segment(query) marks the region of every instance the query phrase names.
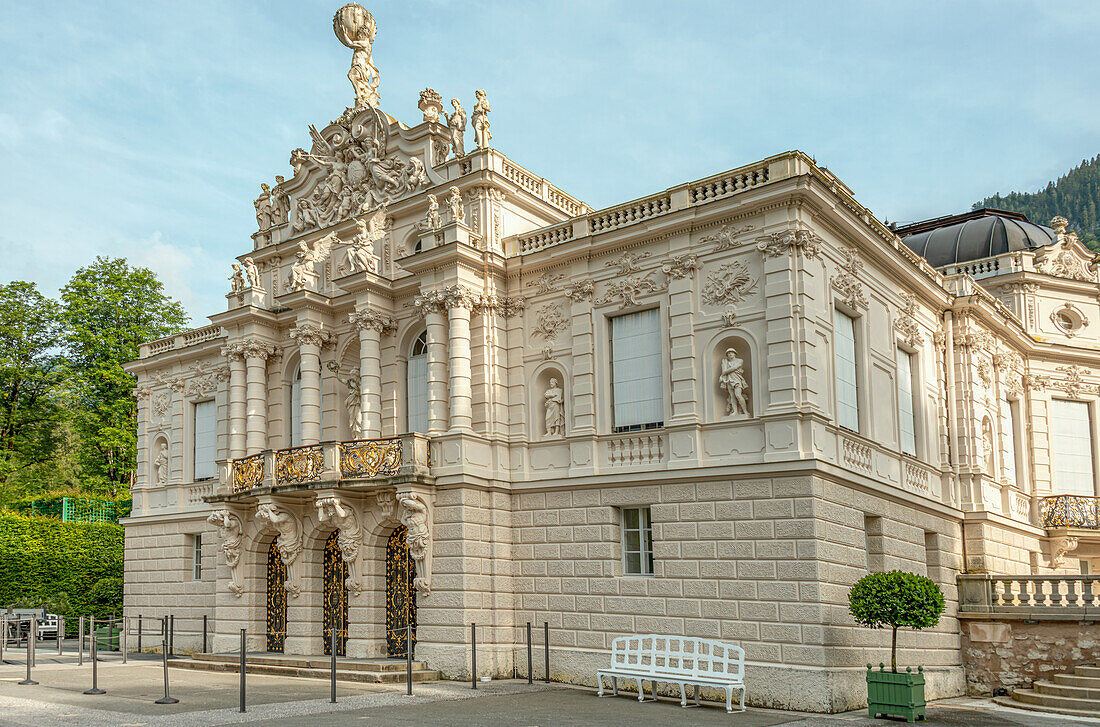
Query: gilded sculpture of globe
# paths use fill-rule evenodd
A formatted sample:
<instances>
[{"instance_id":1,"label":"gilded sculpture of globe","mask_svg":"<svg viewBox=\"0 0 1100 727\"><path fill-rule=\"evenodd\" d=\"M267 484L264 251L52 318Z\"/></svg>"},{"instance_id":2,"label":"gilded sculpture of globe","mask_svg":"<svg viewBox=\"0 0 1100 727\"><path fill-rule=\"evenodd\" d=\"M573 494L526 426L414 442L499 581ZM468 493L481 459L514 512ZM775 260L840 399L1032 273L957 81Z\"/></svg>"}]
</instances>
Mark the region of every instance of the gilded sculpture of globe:
<instances>
[{"instance_id":1,"label":"gilded sculpture of globe","mask_svg":"<svg viewBox=\"0 0 1100 727\"><path fill-rule=\"evenodd\" d=\"M375 20L369 11L357 3L350 3L337 10L332 21L335 34L342 43L351 48L355 47L352 43L356 41L372 43L375 38L377 29Z\"/></svg>"}]
</instances>

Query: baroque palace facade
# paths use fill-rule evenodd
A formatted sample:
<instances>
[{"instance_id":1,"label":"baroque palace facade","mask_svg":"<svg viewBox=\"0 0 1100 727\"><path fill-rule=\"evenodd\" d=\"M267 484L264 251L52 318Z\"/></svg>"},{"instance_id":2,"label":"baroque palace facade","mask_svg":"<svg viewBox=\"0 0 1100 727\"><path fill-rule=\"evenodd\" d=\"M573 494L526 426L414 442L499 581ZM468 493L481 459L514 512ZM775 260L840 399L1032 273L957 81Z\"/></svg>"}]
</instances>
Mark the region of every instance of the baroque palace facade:
<instances>
[{"instance_id":1,"label":"baroque palace facade","mask_svg":"<svg viewBox=\"0 0 1100 727\"><path fill-rule=\"evenodd\" d=\"M1100 566L1095 449L1100 391L1100 288L1091 255L1057 218L1046 228L1013 214L981 211L895 229L879 222L838 178L798 151L596 211L492 148L487 95L479 90L470 113L428 88L420 95L421 122L411 128L378 109L380 81L371 56L375 21L354 4L333 20L338 38L351 49L356 104L291 154L292 176L262 188L252 249L235 262L225 311L211 316L212 325L144 345L129 369L138 379L138 470L126 532L126 614L212 617L214 651L234 649L240 628L248 628L250 648L295 654L324 654L335 626L338 652L359 658L403 655L407 625L414 626L416 658L455 678L469 673L468 626L478 623L481 672L509 676L526 668L524 623L550 622L553 678L591 684L616 635L652 632L718 638L746 648L749 703L821 711L852 709L865 700L863 664L883 659L890 633L857 628L847 612L847 589L868 570L901 569L930 576L946 591L949 611L935 630L900 634L901 663L925 665L930 698L965 691L956 576L960 571L1012 574L1076 573ZM464 148L468 119L475 148Z\"/></svg>"}]
</instances>

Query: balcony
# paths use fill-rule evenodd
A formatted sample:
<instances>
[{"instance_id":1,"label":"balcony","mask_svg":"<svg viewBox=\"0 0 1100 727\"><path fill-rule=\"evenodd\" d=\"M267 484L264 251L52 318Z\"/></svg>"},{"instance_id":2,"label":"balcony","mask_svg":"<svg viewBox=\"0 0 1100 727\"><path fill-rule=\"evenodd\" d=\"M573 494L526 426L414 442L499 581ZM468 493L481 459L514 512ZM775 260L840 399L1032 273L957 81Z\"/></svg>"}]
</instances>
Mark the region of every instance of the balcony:
<instances>
[{"instance_id":1,"label":"balcony","mask_svg":"<svg viewBox=\"0 0 1100 727\"><path fill-rule=\"evenodd\" d=\"M429 441L425 436L413 433L393 438L322 443L267 451L226 462L224 487L218 494L236 499L266 492L293 490L323 485L356 489L376 486L381 481L408 479L428 476L431 468Z\"/></svg>"},{"instance_id":2,"label":"balcony","mask_svg":"<svg viewBox=\"0 0 1100 727\"><path fill-rule=\"evenodd\" d=\"M959 615L974 618L988 617L995 614L1035 620L1057 620L1100 619L1100 575L1057 575L1051 576L962 574L957 577L959 592Z\"/></svg>"},{"instance_id":3,"label":"balcony","mask_svg":"<svg viewBox=\"0 0 1100 727\"><path fill-rule=\"evenodd\" d=\"M1100 529L1100 498L1075 495L1056 495L1041 499L1040 505L1040 515L1042 526L1047 529L1071 528Z\"/></svg>"}]
</instances>

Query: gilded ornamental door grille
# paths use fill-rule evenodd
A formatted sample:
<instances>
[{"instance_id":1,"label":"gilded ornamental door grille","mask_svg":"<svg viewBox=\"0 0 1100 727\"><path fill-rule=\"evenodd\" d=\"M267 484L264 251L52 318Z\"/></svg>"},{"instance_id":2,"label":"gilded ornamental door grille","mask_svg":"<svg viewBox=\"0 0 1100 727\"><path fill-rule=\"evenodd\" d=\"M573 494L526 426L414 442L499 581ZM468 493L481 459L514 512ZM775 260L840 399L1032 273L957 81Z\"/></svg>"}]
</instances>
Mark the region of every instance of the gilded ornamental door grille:
<instances>
[{"instance_id":1,"label":"gilded ornamental door grille","mask_svg":"<svg viewBox=\"0 0 1100 727\"><path fill-rule=\"evenodd\" d=\"M323 642L324 654L331 655L331 630L336 628L336 650L338 656L345 656L348 633L348 592L346 582L348 575L348 569L338 542L339 531L335 531L326 539L323 561Z\"/></svg>"},{"instance_id":2,"label":"gilded ornamental door grille","mask_svg":"<svg viewBox=\"0 0 1100 727\"><path fill-rule=\"evenodd\" d=\"M398 526L389 538L386 553L386 603L387 655L393 657L403 657L407 656L406 637L406 627L411 625L412 629L411 641L415 653L416 633L416 596L413 584L415 576L415 563L410 559L407 541L407 530L405 526Z\"/></svg>"},{"instance_id":3,"label":"gilded ornamental door grille","mask_svg":"<svg viewBox=\"0 0 1100 727\"><path fill-rule=\"evenodd\" d=\"M287 597L285 583L287 576L287 569L273 540L269 549L267 559L267 588L266 613L267 652L284 652L287 610Z\"/></svg>"}]
</instances>

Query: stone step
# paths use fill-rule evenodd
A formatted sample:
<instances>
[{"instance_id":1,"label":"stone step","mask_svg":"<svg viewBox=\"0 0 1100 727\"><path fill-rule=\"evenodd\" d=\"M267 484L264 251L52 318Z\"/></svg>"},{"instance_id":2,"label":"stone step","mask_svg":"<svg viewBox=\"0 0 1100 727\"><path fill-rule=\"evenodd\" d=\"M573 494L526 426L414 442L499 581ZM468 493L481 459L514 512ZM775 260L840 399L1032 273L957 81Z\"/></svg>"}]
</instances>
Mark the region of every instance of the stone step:
<instances>
[{"instance_id":1,"label":"stone step","mask_svg":"<svg viewBox=\"0 0 1100 727\"><path fill-rule=\"evenodd\" d=\"M1092 709L1067 709L1054 707L1038 704L1032 704L1015 700L1009 697L996 697L992 700L1000 705L1023 710L1061 714L1069 716L1096 717L1096 711ZM1024 690L1015 690L1015 692L1026 691Z\"/></svg>"},{"instance_id":2,"label":"stone step","mask_svg":"<svg viewBox=\"0 0 1100 727\"><path fill-rule=\"evenodd\" d=\"M1093 700L1100 700L1100 687L1092 688L1085 686L1077 686L1057 683L1041 680L1033 683L1033 689L1042 694Z\"/></svg>"},{"instance_id":3,"label":"stone step","mask_svg":"<svg viewBox=\"0 0 1100 727\"><path fill-rule=\"evenodd\" d=\"M257 665L320 669L328 670L330 666L330 656L281 656L277 655L249 654L247 658L248 666ZM337 671L405 672L407 665L404 660L391 659L377 660L347 660L337 657ZM192 660L206 662L239 664L239 654L223 654L202 653L192 655ZM427 665L421 661L413 661L413 671L424 671Z\"/></svg>"},{"instance_id":4,"label":"stone step","mask_svg":"<svg viewBox=\"0 0 1100 727\"><path fill-rule=\"evenodd\" d=\"M1100 714L1100 699L1088 699L1044 694L1031 689L1014 689L1011 695L1013 701L1045 708L1051 708L1076 710L1093 715Z\"/></svg>"},{"instance_id":5,"label":"stone step","mask_svg":"<svg viewBox=\"0 0 1100 727\"><path fill-rule=\"evenodd\" d=\"M251 674L298 677L326 680L331 679L329 669L292 666L280 666L269 664L253 664L250 660L246 665L246 672ZM337 681L351 682L397 684L406 682L406 671L383 671L343 670L337 669ZM207 671L238 673L238 662L185 659L169 660L169 667ZM421 669L414 670L412 676L414 682L440 681L440 671Z\"/></svg>"},{"instance_id":6,"label":"stone step","mask_svg":"<svg viewBox=\"0 0 1100 727\"><path fill-rule=\"evenodd\" d=\"M1069 686L1083 687L1093 689L1100 689L1100 677L1092 677L1080 676L1072 674L1057 674L1052 677L1052 681L1058 684L1063 684Z\"/></svg>"},{"instance_id":7,"label":"stone step","mask_svg":"<svg viewBox=\"0 0 1100 727\"><path fill-rule=\"evenodd\" d=\"M1075 667L1074 671L1075 675L1089 677L1100 678L1100 666L1094 665L1083 665Z\"/></svg>"}]
</instances>

